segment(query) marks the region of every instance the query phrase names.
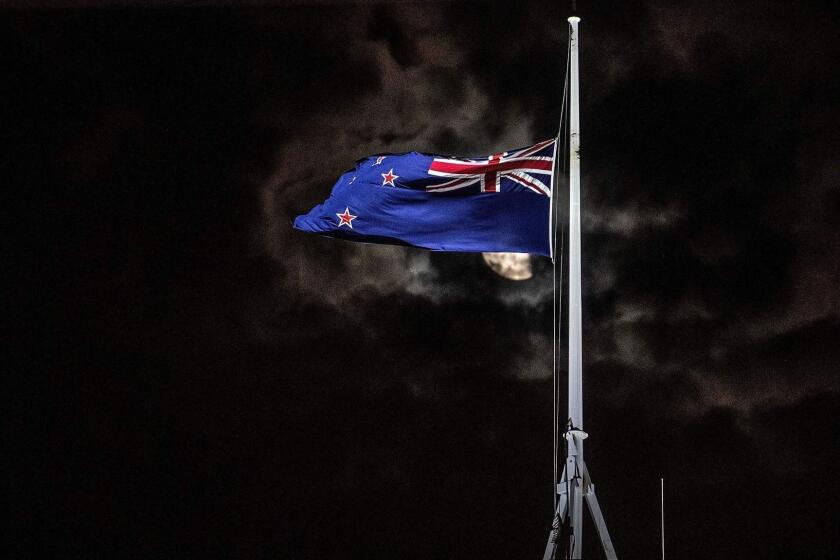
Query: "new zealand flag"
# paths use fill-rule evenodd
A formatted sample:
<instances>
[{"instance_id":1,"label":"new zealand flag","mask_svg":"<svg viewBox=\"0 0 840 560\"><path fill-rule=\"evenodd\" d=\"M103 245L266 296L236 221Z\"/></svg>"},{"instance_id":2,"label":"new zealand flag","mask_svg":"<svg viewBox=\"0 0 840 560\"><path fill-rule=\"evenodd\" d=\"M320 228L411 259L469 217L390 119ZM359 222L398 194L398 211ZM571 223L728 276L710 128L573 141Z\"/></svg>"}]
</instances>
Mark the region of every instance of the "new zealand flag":
<instances>
[{"instance_id":1,"label":"new zealand flag","mask_svg":"<svg viewBox=\"0 0 840 560\"><path fill-rule=\"evenodd\" d=\"M436 251L471 252L522 252L550 256L550 206L556 147L555 138L528 147L479 158L456 158L414 152L399 154L381 154L359 160L355 168L343 174L335 185L329 198L306 214L295 218L294 227L300 230L362 242L408 245Z\"/></svg>"}]
</instances>

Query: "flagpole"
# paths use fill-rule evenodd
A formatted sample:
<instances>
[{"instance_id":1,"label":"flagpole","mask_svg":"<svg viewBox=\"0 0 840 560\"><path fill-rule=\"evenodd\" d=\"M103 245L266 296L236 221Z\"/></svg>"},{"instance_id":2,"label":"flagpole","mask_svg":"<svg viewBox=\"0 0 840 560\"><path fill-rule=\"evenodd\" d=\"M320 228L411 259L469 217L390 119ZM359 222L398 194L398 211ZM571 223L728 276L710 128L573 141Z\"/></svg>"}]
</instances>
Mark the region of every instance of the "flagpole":
<instances>
[{"instance_id":1,"label":"flagpole","mask_svg":"<svg viewBox=\"0 0 840 560\"><path fill-rule=\"evenodd\" d=\"M588 435L583 429L582 384L582 329L581 270L580 181L581 177L580 156L578 29L579 16L568 17L570 35L569 98L569 173L570 188L569 226L568 383L568 417L565 435L567 451L564 470L556 490L558 496L554 520L545 551L544 560L557 560L559 551L563 553L563 558L581 559L583 547L583 501L587 502L605 557L609 560L615 560L617 557L605 523L583 455L583 441Z\"/></svg>"},{"instance_id":2,"label":"flagpole","mask_svg":"<svg viewBox=\"0 0 840 560\"><path fill-rule=\"evenodd\" d=\"M569 405L568 414L571 425L579 430L583 430L582 401L582 330L581 307L581 243L580 220L580 142L578 64L578 17L570 17L571 30L570 83L570 133L569 166L570 194L569 271L569 318L568 393ZM578 452L582 458L582 447Z\"/></svg>"},{"instance_id":3,"label":"flagpole","mask_svg":"<svg viewBox=\"0 0 840 560\"><path fill-rule=\"evenodd\" d=\"M580 150L578 24L581 18L574 16L567 18L570 24L569 161L570 204L569 209L569 245L568 362L568 398L567 465L567 472L573 476L580 471L579 465L583 460L583 439L588 435L583 431L582 402L582 357L581 266L580 197ZM573 558L580 558L583 538L582 529L582 497L577 479L573 478L573 490L569 498L572 534L571 552Z\"/></svg>"}]
</instances>

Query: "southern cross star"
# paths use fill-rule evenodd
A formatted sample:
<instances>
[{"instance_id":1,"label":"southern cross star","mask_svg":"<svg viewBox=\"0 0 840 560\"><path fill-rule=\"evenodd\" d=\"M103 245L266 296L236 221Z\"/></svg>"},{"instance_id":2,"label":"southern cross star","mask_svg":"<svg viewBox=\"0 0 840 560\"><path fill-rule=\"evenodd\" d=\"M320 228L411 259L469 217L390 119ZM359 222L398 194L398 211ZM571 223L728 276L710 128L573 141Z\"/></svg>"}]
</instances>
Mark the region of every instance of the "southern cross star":
<instances>
[{"instance_id":1,"label":"southern cross star","mask_svg":"<svg viewBox=\"0 0 840 560\"><path fill-rule=\"evenodd\" d=\"M394 174L393 169L389 169L388 173L382 173L383 181L383 186L388 185L395 186L394 182L399 176Z\"/></svg>"},{"instance_id":2,"label":"southern cross star","mask_svg":"<svg viewBox=\"0 0 840 560\"><path fill-rule=\"evenodd\" d=\"M353 228L352 224L352 220L356 219L357 217L356 215L352 215L349 211L349 207L346 207L344 213L336 213L339 219L338 227L341 227L342 225L346 225L352 229Z\"/></svg>"}]
</instances>

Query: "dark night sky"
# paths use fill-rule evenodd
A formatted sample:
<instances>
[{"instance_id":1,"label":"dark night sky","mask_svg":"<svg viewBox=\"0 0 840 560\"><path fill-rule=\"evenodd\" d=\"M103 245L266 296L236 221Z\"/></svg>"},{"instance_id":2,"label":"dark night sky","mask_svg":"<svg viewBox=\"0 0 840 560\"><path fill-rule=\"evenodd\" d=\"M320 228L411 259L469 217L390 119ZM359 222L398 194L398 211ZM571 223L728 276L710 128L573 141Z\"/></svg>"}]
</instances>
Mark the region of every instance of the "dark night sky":
<instances>
[{"instance_id":1,"label":"dark night sky","mask_svg":"<svg viewBox=\"0 0 840 560\"><path fill-rule=\"evenodd\" d=\"M551 517L551 265L535 260L535 278L518 284L494 276L479 256L353 244L295 232L289 220L325 198L335 179L360 156L389 151L485 154L552 136L557 125L565 55L567 3L334 4L187 8L55 1L0 9L5 275L15 287L6 292L3 502L15 521L4 530L2 557L407 558L540 558ZM587 460L621 559L658 557L658 477L665 478L668 558L831 558L837 555L840 323L839 14L833 2L650 2L581 2L585 397ZM594 551L594 529L589 525L584 546Z\"/></svg>"}]
</instances>

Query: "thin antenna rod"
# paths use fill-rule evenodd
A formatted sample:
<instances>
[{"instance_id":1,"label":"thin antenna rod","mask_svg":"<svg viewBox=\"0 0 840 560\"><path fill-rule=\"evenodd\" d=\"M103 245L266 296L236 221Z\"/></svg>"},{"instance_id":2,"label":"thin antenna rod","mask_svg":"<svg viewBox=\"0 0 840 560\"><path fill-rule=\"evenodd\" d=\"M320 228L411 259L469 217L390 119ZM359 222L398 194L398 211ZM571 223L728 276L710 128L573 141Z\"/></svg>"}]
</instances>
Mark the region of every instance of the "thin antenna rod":
<instances>
[{"instance_id":1,"label":"thin antenna rod","mask_svg":"<svg viewBox=\"0 0 840 560\"><path fill-rule=\"evenodd\" d=\"M664 527L664 478L661 478L660 496L661 498L660 502L661 520L661 546L662 560L665 560L665 550Z\"/></svg>"}]
</instances>

